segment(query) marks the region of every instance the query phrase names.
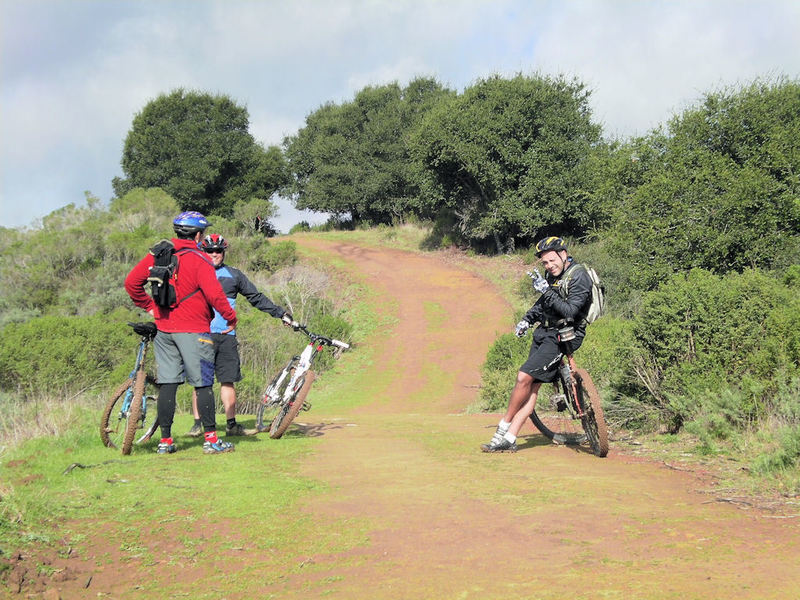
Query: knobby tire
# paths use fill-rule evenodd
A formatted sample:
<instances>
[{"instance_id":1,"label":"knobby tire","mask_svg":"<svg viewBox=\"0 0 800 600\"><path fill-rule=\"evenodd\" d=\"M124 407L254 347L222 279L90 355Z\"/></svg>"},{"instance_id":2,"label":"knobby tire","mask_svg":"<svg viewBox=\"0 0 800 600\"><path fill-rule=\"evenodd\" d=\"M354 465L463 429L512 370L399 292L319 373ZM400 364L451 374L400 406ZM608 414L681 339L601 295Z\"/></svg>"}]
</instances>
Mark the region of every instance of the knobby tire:
<instances>
[{"instance_id":1,"label":"knobby tire","mask_svg":"<svg viewBox=\"0 0 800 600\"><path fill-rule=\"evenodd\" d=\"M600 398L591 378L587 371L583 369L577 369L575 374L576 380L576 386L585 415L581 420L592 451L597 457L606 457L609 449L608 433Z\"/></svg>"},{"instance_id":2,"label":"knobby tire","mask_svg":"<svg viewBox=\"0 0 800 600\"><path fill-rule=\"evenodd\" d=\"M159 425L157 413L157 397L158 387L154 377L147 375L145 382L145 388L144 393L146 397L146 413L141 420L141 425L142 433L139 437L134 439L134 443L138 445L142 444L150 440L152 436L156 431Z\"/></svg>"},{"instance_id":3,"label":"knobby tire","mask_svg":"<svg viewBox=\"0 0 800 600\"><path fill-rule=\"evenodd\" d=\"M530 418L534 425L543 435L557 444L579 445L587 440L580 421L571 418L569 410L558 411L552 405L553 399L544 395L541 387L535 410L531 413ZM567 403L571 401L572 393L563 380L559 379L558 385L566 398Z\"/></svg>"},{"instance_id":4,"label":"knobby tire","mask_svg":"<svg viewBox=\"0 0 800 600\"><path fill-rule=\"evenodd\" d=\"M114 439L119 437L119 427L123 426L122 433L123 437L127 427L127 419L123 424L120 420L112 421L112 416L115 412L115 406L118 411L125 393L134 385L134 379L129 376L114 392L106 405L101 419L100 430L100 436L104 446L111 448L118 448L121 443L120 439ZM113 418L116 419L116 414ZM119 406L116 405L120 402Z\"/></svg>"},{"instance_id":5,"label":"knobby tire","mask_svg":"<svg viewBox=\"0 0 800 600\"><path fill-rule=\"evenodd\" d=\"M141 370L137 372L134 386L133 395L129 414L127 420L126 428L121 450L123 455L129 455L131 451L137 429L138 429L142 411L142 400L144 395L146 379L145 371Z\"/></svg>"},{"instance_id":6,"label":"knobby tire","mask_svg":"<svg viewBox=\"0 0 800 600\"><path fill-rule=\"evenodd\" d=\"M269 434L271 439L278 439L283 435L302 408L309 393L315 377L314 372L308 371L302 378L299 388L288 402L284 403L272 423Z\"/></svg>"},{"instance_id":7,"label":"knobby tire","mask_svg":"<svg viewBox=\"0 0 800 600\"><path fill-rule=\"evenodd\" d=\"M274 388L283 371L282 369L271 381L268 385L258 406L256 413L256 426L259 432L267 431L271 426L271 424L275 417L276 411L282 407L282 404L268 404L268 394L271 388ZM275 392L279 398L282 398L286 387L291 379L294 372L294 366L289 371L281 384L281 388Z\"/></svg>"}]
</instances>

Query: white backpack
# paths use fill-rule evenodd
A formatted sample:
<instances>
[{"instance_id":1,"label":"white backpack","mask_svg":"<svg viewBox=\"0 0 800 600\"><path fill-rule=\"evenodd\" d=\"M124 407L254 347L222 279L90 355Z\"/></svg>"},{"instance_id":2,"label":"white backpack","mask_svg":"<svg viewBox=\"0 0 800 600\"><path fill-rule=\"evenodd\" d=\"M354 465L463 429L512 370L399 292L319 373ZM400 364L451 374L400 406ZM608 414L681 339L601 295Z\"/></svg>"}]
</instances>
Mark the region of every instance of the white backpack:
<instances>
[{"instance_id":1,"label":"white backpack","mask_svg":"<svg viewBox=\"0 0 800 600\"><path fill-rule=\"evenodd\" d=\"M587 323L592 323L605 313L605 299L604 288L596 272L593 268L583 264L577 264L568 269L561 283L560 291L564 298L567 296L569 282L577 269L583 269L589 276L592 283L592 301L585 319Z\"/></svg>"}]
</instances>

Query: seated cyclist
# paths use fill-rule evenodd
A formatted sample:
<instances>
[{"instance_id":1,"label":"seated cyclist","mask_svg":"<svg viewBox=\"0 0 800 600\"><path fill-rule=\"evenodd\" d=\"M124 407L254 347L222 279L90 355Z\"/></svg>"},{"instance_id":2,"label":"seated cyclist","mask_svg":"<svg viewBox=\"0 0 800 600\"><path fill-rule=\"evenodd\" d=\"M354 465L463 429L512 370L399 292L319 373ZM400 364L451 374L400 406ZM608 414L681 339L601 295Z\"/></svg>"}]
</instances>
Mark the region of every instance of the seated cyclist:
<instances>
[{"instance_id":1,"label":"seated cyclist","mask_svg":"<svg viewBox=\"0 0 800 600\"><path fill-rule=\"evenodd\" d=\"M542 384L553 382L557 376L559 363L562 358L558 330L570 326L574 328L574 339L563 342L572 353L579 348L585 335L586 318L592 299L592 281L586 271L569 256L565 242L559 237L552 236L541 240L536 244L536 252L546 272L545 278L534 269L533 286L541 295L516 327L516 333L520 338L533 325L538 322L539 326L533 331L533 339L528 359L520 368L515 385L511 393L507 410L500 422L490 442L480 447L485 452L513 452L517 450L516 437L525 421L529 418L535 408L538 392ZM569 285L562 286L569 274Z\"/></svg>"}]
</instances>

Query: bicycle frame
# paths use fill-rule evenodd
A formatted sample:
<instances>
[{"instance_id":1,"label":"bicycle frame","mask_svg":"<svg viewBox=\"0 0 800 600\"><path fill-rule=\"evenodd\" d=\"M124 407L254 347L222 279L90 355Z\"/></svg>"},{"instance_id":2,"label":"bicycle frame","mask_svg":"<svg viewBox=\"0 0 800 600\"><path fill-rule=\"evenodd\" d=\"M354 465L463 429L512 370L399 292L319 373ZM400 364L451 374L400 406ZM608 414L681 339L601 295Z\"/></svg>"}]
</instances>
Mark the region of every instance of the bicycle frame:
<instances>
[{"instance_id":1,"label":"bicycle frame","mask_svg":"<svg viewBox=\"0 0 800 600\"><path fill-rule=\"evenodd\" d=\"M298 326L296 329L306 334L311 339L300 354L295 356L288 362L275 382L266 389L265 395L268 399L267 404L274 405L290 399L295 392L295 387L302 376L309 371L315 358L326 344L344 349L349 348L348 344L309 332L305 326ZM283 395L279 397L277 393L285 379L291 372L291 378L285 387Z\"/></svg>"},{"instance_id":2,"label":"bicycle frame","mask_svg":"<svg viewBox=\"0 0 800 600\"><path fill-rule=\"evenodd\" d=\"M143 336L140 342L137 353L137 358L134 367L129 376L130 380L135 380L137 372L139 371L145 359L147 348L150 342L149 338ZM121 405L120 412L121 416L129 414L133 396L133 386L132 384L126 392ZM146 411L146 396L142 396L142 418L144 418Z\"/></svg>"},{"instance_id":3,"label":"bicycle frame","mask_svg":"<svg viewBox=\"0 0 800 600\"><path fill-rule=\"evenodd\" d=\"M310 404L307 400L315 375L312 366L317 355L327 346L333 346L338 349L350 348L347 343L310 332L304 325L292 322L292 326L295 331L301 331L309 338L309 342L300 354L291 358L284 368L280 371L268 385L256 410L257 431L268 431L271 439L278 439L283 435L301 410L310 410Z\"/></svg>"},{"instance_id":4,"label":"bicycle frame","mask_svg":"<svg viewBox=\"0 0 800 600\"><path fill-rule=\"evenodd\" d=\"M576 382L574 375L577 370L576 364L572 354L568 353L564 344L561 344L562 348L562 357L559 363L560 378L564 386L569 386L570 394L572 401L566 403L567 408L574 419L578 420L584 417L586 413L583 408L577 400L578 396L578 392ZM566 396L566 389L564 391Z\"/></svg>"}]
</instances>

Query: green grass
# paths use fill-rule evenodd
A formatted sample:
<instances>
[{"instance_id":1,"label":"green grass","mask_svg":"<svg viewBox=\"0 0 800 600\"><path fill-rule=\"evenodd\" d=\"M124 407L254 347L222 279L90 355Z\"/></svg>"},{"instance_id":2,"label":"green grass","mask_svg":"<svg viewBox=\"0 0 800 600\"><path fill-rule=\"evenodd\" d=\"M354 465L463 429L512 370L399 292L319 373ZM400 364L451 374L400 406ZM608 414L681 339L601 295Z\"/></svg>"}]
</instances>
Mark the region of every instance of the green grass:
<instances>
[{"instance_id":1,"label":"green grass","mask_svg":"<svg viewBox=\"0 0 800 600\"><path fill-rule=\"evenodd\" d=\"M299 235L311 235L325 239L341 241L369 246L386 246L402 250L419 251L423 243L430 233L430 227L413 224L406 224L392 227L384 225L351 231L339 231L317 232Z\"/></svg>"},{"instance_id":2,"label":"green grass","mask_svg":"<svg viewBox=\"0 0 800 600\"><path fill-rule=\"evenodd\" d=\"M147 566L168 563L214 563L209 545L226 555L247 551L252 580L236 579L244 597L247 591L297 572L304 556L325 552L339 553L364 542L368 524L350 519L340 524L302 510L305 505L328 491L320 481L298 475L298 463L314 452L318 440L289 431L281 440L271 440L265 435L236 439L236 452L219 456L202 455L202 441L181 436L192 424L190 415L177 414L173 430L179 452L166 457L155 454L155 441L134 449L129 457L102 446L99 439L99 400L73 406L65 418L42 435L6 447L0 457L0 557L28 549L48 547L59 553L70 547L79 550L101 538L111 546L105 560L109 565L118 559ZM354 323L353 343L333 368L316 381L310 398L320 413L347 409L372 400L376 391L357 387L355 376L370 366L375 359L361 342L397 321L391 305L379 314L374 310L375 300L357 276L342 282L350 299L346 317ZM211 573L201 597L217 598L233 591L224 570ZM163 578L157 589L145 580L132 597L181 591L181 583L164 583ZM215 540L205 537L207 524L215 525ZM252 427L253 416L240 415L239 422ZM163 544L169 545L169 558L163 557ZM307 572L315 568L307 564L301 567ZM218 426L225 417L217 415Z\"/></svg>"},{"instance_id":3,"label":"green grass","mask_svg":"<svg viewBox=\"0 0 800 600\"><path fill-rule=\"evenodd\" d=\"M240 552L242 548L256 551L251 569L271 567L277 573L287 573L302 555L323 552L339 552L364 542L366 525L351 522L343 526L300 511L307 501L326 492L325 484L297 474L297 463L315 450L316 438L299 436L273 441L264 435L238 439L236 452L218 456L203 455L201 440L177 436L178 453L164 457L155 453L155 441L137 448L127 457L101 446L93 412L85 411L84 425L53 437L35 439L21 445L4 456L2 467L4 486L1 501L0 551L5 555L44 545L58 551L70 546L79 549L101 537L124 560L151 566L164 560L159 546L169 542L169 560L178 563L213 560L208 547L224 554ZM207 590L229 589L223 572L210 578ZM174 432L186 431L192 425L190 416L177 417ZM171 584L160 581L158 590L149 588L146 580L140 592L168 592Z\"/></svg>"}]
</instances>

